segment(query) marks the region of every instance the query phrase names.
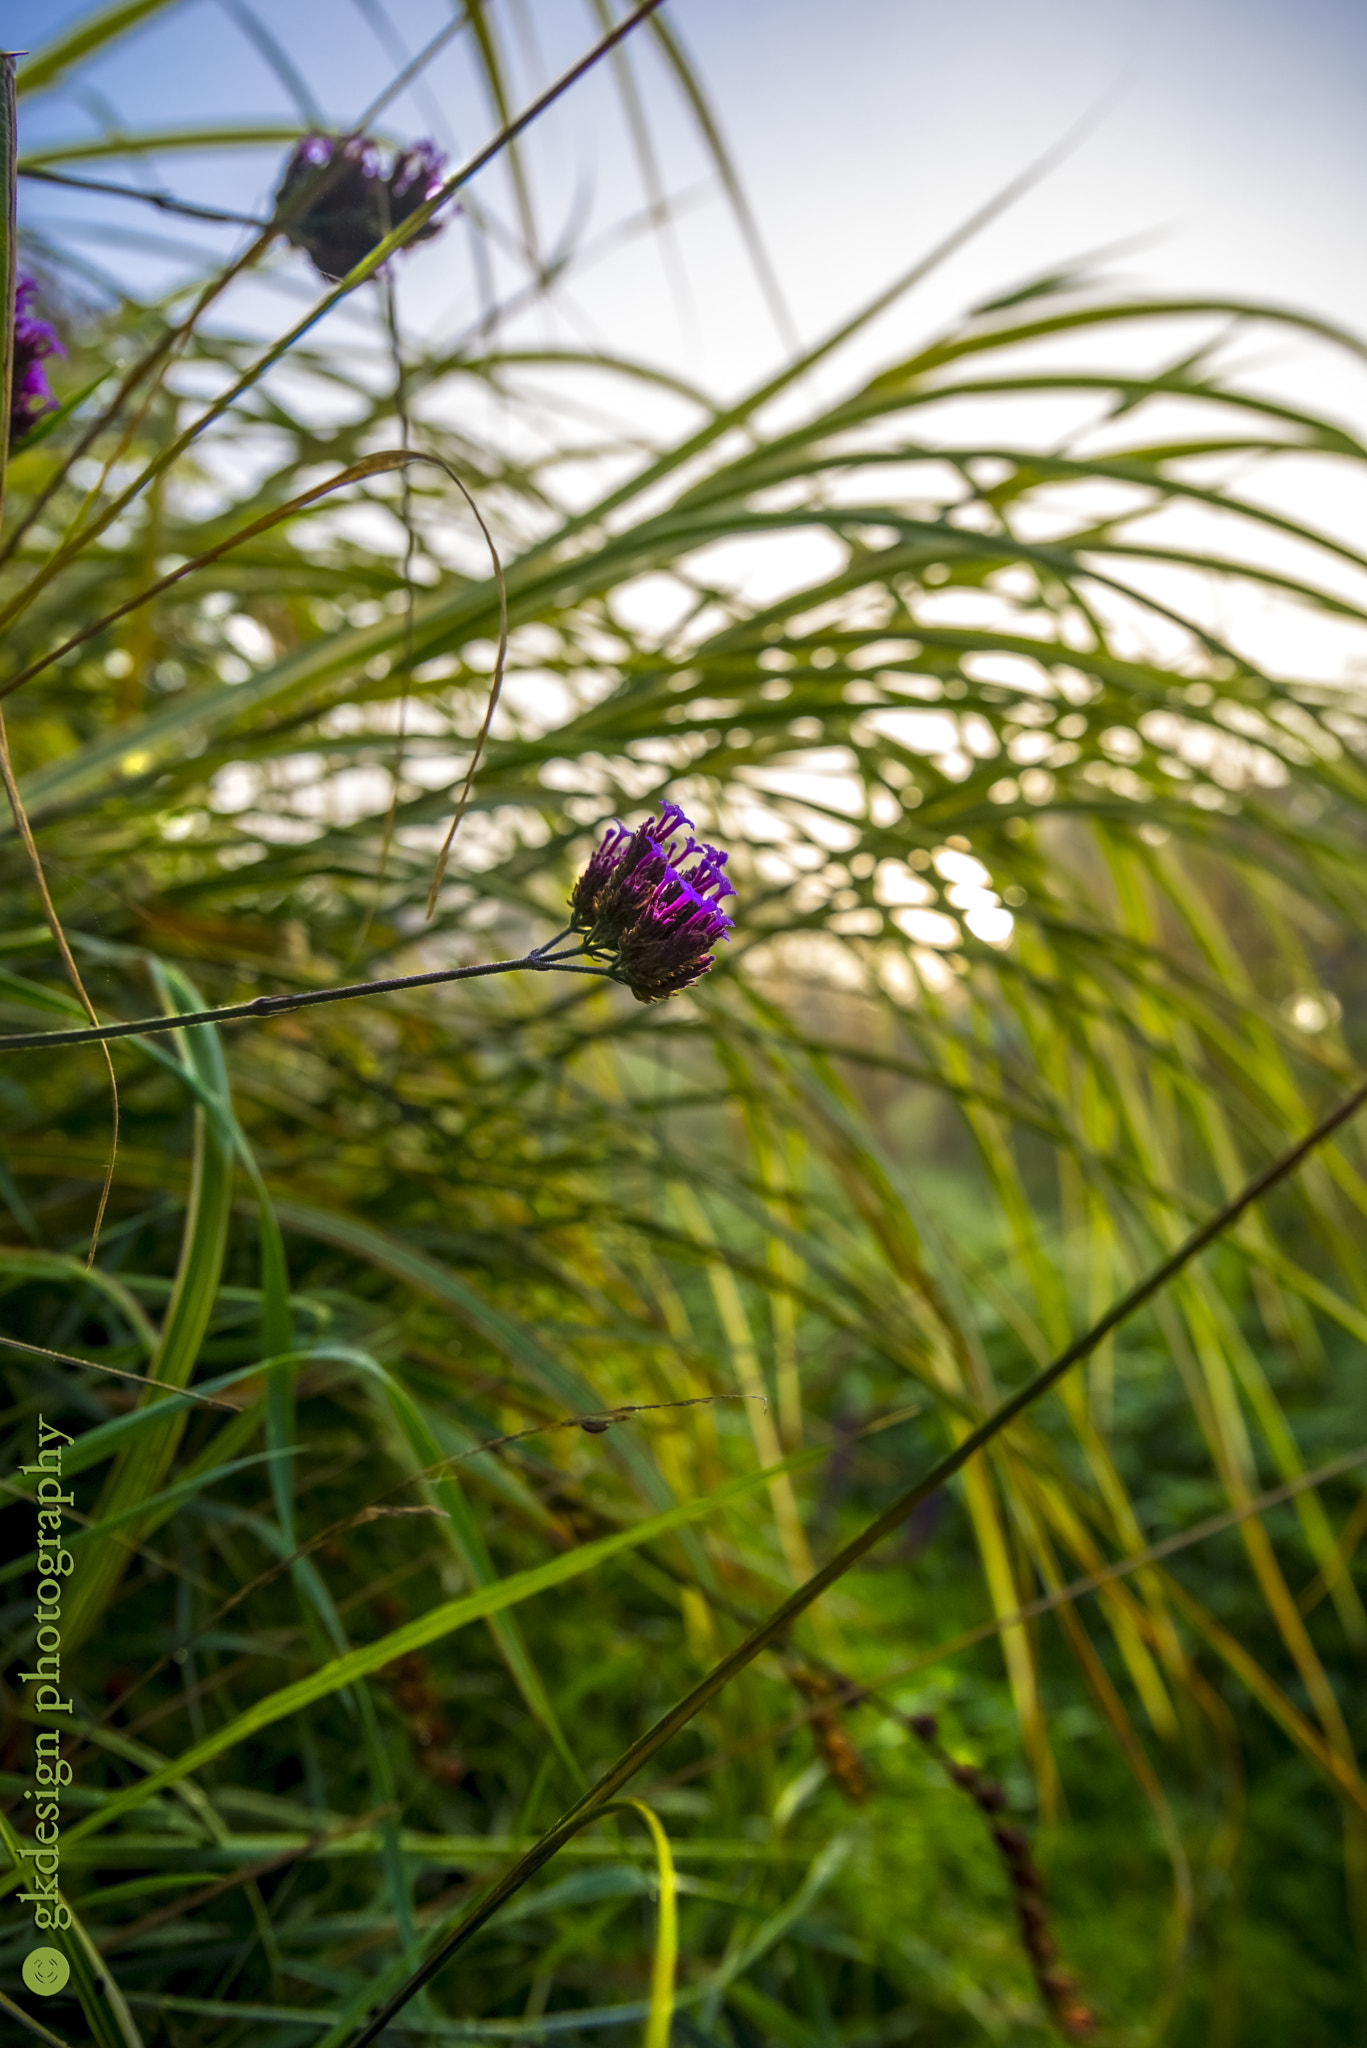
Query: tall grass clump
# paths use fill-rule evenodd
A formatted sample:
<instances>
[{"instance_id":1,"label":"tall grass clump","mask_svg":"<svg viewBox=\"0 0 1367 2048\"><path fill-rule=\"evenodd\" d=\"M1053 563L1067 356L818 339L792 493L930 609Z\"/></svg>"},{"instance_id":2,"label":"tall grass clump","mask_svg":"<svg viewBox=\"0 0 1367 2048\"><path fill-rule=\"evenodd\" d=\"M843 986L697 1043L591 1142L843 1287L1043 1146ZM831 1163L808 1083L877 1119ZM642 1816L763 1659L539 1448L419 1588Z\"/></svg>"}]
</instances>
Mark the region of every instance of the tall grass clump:
<instances>
[{"instance_id":1,"label":"tall grass clump","mask_svg":"<svg viewBox=\"0 0 1367 2048\"><path fill-rule=\"evenodd\" d=\"M83 19L18 64L20 179L116 184L137 147L276 150L275 210L163 299L98 276L54 229L6 239L10 388L1 572L1 1037L59 1034L47 1047L0 1047L0 1337L7 1384L4 2025L102 2048L620 2039L658 2048L876 2048L902 2041L1338 2045L1366 2020L1367 1797L1362 1748L1367 1163L1357 1104L1367 901L1367 561L1316 506L1350 505L1367 472L1361 438L1252 368L1269 340L1350 384L1363 344L1285 308L1119 292L1071 274L1017 290L927 337L912 294L927 261L738 398L580 347L518 342L494 306L459 340L418 343L402 321L408 245L503 247L483 187L381 118L24 145L23 105L157 22L148 0ZM600 897L571 891L605 834L673 806L726 861L734 902L703 881L716 964L667 1002L633 1002ZM667 11L592 12L659 219L640 55L681 93L749 235L742 194ZM37 1418L70 1436L61 1723L33 1707ZM35 1727L61 1726L65 1993L25 1990ZM537 250L536 160L507 80L514 10L474 7L466 27L526 250ZM445 976L501 960L525 971L333 1002L333 988ZM260 333L260 277L307 296L277 334ZM528 258L527 296L554 295L573 251ZM875 375L845 367L876 316L892 340ZM557 935L594 974L547 974L533 954ZM275 1013L158 1028L271 996Z\"/></svg>"}]
</instances>

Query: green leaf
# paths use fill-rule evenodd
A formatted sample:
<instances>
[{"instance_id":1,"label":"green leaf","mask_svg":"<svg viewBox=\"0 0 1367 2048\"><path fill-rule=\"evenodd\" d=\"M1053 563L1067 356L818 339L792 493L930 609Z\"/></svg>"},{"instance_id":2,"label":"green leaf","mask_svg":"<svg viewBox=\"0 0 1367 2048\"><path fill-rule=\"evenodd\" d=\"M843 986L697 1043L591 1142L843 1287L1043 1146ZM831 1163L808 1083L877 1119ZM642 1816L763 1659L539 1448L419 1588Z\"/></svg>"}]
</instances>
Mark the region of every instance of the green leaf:
<instances>
[{"instance_id":1,"label":"green leaf","mask_svg":"<svg viewBox=\"0 0 1367 2048\"><path fill-rule=\"evenodd\" d=\"M195 1026L180 1035L181 1058L203 1088L225 1107L222 1118L197 1107L190 1193L176 1277L155 1352L149 1362L149 1377L172 1387L185 1386L192 1374L220 1284L231 1210L234 1148L225 1126L230 1110L228 1079L217 1034L210 1026ZM171 1464L187 1420L184 1410L157 1422L134 1454L121 1453L94 1510L96 1520L117 1517L124 1524L130 1511L157 1493ZM63 1638L73 1651L92 1629L122 1578L131 1551L121 1545L108 1545L95 1554L74 1584L64 1609ZM153 1395L145 1389L141 1405L147 1406Z\"/></svg>"}]
</instances>

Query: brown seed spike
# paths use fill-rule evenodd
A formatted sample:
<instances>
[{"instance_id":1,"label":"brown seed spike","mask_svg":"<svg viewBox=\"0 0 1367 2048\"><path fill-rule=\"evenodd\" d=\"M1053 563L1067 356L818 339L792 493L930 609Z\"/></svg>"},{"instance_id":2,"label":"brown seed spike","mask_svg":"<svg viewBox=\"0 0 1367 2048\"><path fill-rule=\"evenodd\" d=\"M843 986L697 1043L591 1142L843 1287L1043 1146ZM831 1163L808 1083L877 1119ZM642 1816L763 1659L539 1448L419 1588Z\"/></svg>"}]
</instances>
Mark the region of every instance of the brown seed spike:
<instances>
[{"instance_id":1,"label":"brown seed spike","mask_svg":"<svg viewBox=\"0 0 1367 2048\"><path fill-rule=\"evenodd\" d=\"M1014 1861L1026 1861L1029 1857L1029 1843L1023 1832L1014 1826L1000 1823L992 1829L993 1838L1001 1850Z\"/></svg>"}]
</instances>

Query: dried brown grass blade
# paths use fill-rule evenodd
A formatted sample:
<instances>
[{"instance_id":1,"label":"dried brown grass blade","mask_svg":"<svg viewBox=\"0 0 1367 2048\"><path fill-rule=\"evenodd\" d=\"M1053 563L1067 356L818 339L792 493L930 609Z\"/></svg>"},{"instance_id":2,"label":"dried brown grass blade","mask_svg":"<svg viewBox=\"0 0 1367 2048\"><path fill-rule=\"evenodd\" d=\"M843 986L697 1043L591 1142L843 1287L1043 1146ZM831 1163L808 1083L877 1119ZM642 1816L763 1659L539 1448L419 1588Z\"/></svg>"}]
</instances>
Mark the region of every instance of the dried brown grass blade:
<instances>
[{"instance_id":1,"label":"dried brown grass blade","mask_svg":"<svg viewBox=\"0 0 1367 2048\"><path fill-rule=\"evenodd\" d=\"M86 989L52 901L42 864L13 770L4 715L0 709L0 771L18 831L22 839L50 931L57 946L66 974L93 1027L99 1028L99 1019ZM113 1183L119 1143L119 1102L116 1076L109 1045L100 1043L111 1087L112 1128L110 1154L87 1256L87 1265L93 1264Z\"/></svg>"},{"instance_id":2,"label":"dried brown grass blade","mask_svg":"<svg viewBox=\"0 0 1367 2048\"><path fill-rule=\"evenodd\" d=\"M452 468L444 462L439 464L457 485L469 506L489 549L499 595L500 627L494 670L484 716L454 815L436 862L425 911L428 921L434 915L438 893L445 875L452 844L467 807L501 692L508 644L508 612L506 582L495 543L470 491Z\"/></svg>"}]
</instances>

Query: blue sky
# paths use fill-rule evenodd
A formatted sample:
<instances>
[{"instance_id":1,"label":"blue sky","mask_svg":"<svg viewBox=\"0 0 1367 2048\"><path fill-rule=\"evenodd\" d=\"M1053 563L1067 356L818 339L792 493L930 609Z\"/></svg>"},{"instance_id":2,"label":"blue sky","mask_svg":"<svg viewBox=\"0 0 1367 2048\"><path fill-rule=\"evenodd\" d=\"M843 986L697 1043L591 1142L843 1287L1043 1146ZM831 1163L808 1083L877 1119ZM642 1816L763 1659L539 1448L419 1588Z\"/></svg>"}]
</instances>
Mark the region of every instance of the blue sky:
<instances>
[{"instance_id":1,"label":"blue sky","mask_svg":"<svg viewBox=\"0 0 1367 2048\"><path fill-rule=\"evenodd\" d=\"M1294 300L1367 329L1362 216L1367 203L1367 9L1327 0L1252 5L1235 0L986 0L953 8L868 0L668 0L669 16L698 63L723 122L799 330L809 337L858 302L1089 111L1100 108L1096 128L1049 180L949 267L898 322L934 325L961 306L1083 249L1150 234L1119 266L1126 279L1164 289L1227 291ZM650 354L725 384L765 366L780 345L723 200L698 189L708 170L686 110L642 42L643 91L670 187L693 195L677 235L689 306L669 284L661 257L635 243L576 282L559 329ZM23 103L27 145L94 132L103 121L139 128L229 116L296 119L287 94L222 0L185 0L66 89ZM607 70L549 121L531 153L548 240L583 203L599 228L633 213L643 196ZM393 69L373 26L379 0L276 0L260 9L332 121L347 125ZM221 160L171 155L106 171L251 209L267 197L281 151ZM463 150L483 139L493 124L458 43L434 67L426 100L407 97L390 114L397 133L416 136L441 123ZM526 0L536 47L508 32L518 95L529 92L594 37L590 8L578 0ZM405 292L424 325L460 324L477 304L459 230L406 267ZM23 206L33 220L61 210L172 242L185 235L142 209L54 199L27 186ZM11 45L35 47L85 9L66 0L11 0L2 17ZM446 0L384 0L394 35L412 49L450 17ZM90 239L91 254L148 277L151 250ZM513 223L508 179L500 169L482 179L480 199Z\"/></svg>"}]
</instances>

